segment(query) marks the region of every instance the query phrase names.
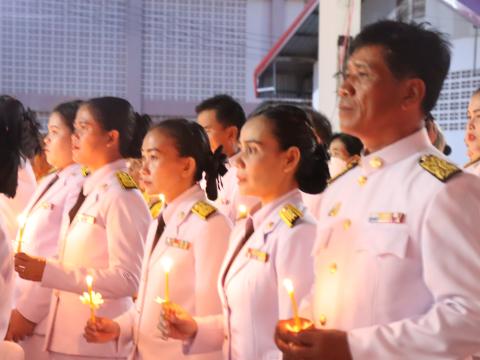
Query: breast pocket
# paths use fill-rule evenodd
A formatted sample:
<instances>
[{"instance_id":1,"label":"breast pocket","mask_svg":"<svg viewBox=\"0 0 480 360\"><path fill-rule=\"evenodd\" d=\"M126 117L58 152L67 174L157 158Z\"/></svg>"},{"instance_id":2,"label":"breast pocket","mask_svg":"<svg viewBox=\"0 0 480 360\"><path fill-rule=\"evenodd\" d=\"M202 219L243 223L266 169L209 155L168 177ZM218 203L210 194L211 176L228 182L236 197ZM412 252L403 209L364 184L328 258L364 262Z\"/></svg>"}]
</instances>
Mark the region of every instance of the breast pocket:
<instances>
[{"instance_id":1,"label":"breast pocket","mask_svg":"<svg viewBox=\"0 0 480 360\"><path fill-rule=\"evenodd\" d=\"M355 250L358 252L366 251L373 256L381 258L386 258L393 257L397 259L402 259L406 258L408 252L409 238L409 234L407 228L401 225L397 226L393 225L387 225L387 226L379 224L367 228L364 233L360 234L357 238L355 244Z\"/></svg>"}]
</instances>

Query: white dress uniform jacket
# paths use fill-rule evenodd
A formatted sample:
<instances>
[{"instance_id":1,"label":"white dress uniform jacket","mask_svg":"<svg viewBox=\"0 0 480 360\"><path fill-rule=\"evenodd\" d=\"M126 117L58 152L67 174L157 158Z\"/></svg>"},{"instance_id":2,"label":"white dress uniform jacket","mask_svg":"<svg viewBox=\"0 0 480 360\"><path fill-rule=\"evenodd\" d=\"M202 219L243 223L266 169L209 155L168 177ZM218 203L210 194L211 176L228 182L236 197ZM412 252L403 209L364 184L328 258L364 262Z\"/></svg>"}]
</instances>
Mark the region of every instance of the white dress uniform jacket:
<instances>
[{"instance_id":1,"label":"white dress uniform jacket","mask_svg":"<svg viewBox=\"0 0 480 360\"><path fill-rule=\"evenodd\" d=\"M313 296L300 312L313 320L317 328L327 327L346 331L353 359L462 359L480 349L480 287L478 279L480 272L480 246L478 226L480 215L480 182L471 175L460 172L458 168L446 162L441 154L430 143L423 129L374 153L362 157L360 164L336 179L322 196L321 215L314 252L316 275Z\"/></svg>"},{"instance_id":2,"label":"white dress uniform jacket","mask_svg":"<svg viewBox=\"0 0 480 360\"><path fill-rule=\"evenodd\" d=\"M274 360L281 359L281 354L275 346L273 339L276 322L280 319L292 318L292 309L289 296L283 285L284 278L290 278L295 286L295 294L298 301L305 296L313 282L314 277L312 272L313 260L310 256L315 236L315 220L305 212L306 208L302 203L300 191L294 190L255 212L252 218L237 222L231 237L231 243L220 272L218 287L223 307L223 314L209 317L197 317L198 331L192 342L185 345L185 351L191 353L203 352L223 347L224 359L235 360ZM246 223L251 219L255 230L233 261L225 276L225 271L239 243L244 238ZM304 214L292 222L282 220L280 213L288 212L287 219L293 214L286 209L286 205L292 205Z\"/></svg>"},{"instance_id":3,"label":"white dress uniform jacket","mask_svg":"<svg viewBox=\"0 0 480 360\"><path fill-rule=\"evenodd\" d=\"M222 355L220 351L211 354L189 357L183 355L181 341L163 340L157 326L161 315L161 305L155 301L157 297L164 298L165 292L165 275L161 260L167 256L174 262L169 277L170 300L180 305L193 315L202 316L216 314L221 311L220 300L215 286L223 259L228 246L228 241L231 229L231 222L206 201L205 195L199 185L195 185L171 202L162 213L166 226L154 250L152 246L159 220L153 221L150 227L143 264L139 296L133 309L116 319L121 329L120 346L125 347L134 342L134 347L130 359L154 360L158 359L173 360L184 359L201 360L212 360L221 359ZM206 212L198 214L196 210L199 204L205 208Z\"/></svg>"},{"instance_id":4,"label":"white dress uniform jacket","mask_svg":"<svg viewBox=\"0 0 480 360\"><path fill-rule=\"evenodd\" d=\"M7 231L6 235L10 240L14 241L18 228L18 216L20 215L27 205L34 193L37 185L34 172L29 160L26 160L18 170L18 183L15 197L9 198L3 194L0 194L0 211Z\"/></svg>"},{"instance_id":5,"label":"white dress uniform jacket","mask_svg":"<svg viewBox=\"0 0 480 360\"><path fill-rule=\"evenodd\" d=\"M14 284L14 273L13 256L12 243L6 235L7 231L2 218L4 217L0 216L0 287L1 291L0 302L0 339L4 339L8 328L13 298ZM4 215L1 211L0 215Z\"/></svg>"},{"instance_id":6,"label":"white dress uniform jacket","mask_svg":"<svg viewBox=\"0 0 480 360\"><path fill-rule=\"evenodd\" d=\"M23 212L26 218L22 240L22 251L30 255L50 258L58 255L58 244L65 203L71 194L77 194L85 181L79 165L73 164L57 173L53 173L45 177L37 188L29 203ZM39 358L42 351L47 317L49 311L51 296L51 289L42 287L38 282L24 280L17 276L15 288L16 298L15 306L24 317L37 324L33 337L26 340L21 343L27 358ZM53 184L54 178L58 178Z\"/></svg>"},{"instance_id":7,"label":"white dress uniform jacket","mask_svg":"<svg viewBox=\"0 0 480 360\"><path fill-rule=\"evenodd\" d=\"M478 177L480 177L480 158L477 159L472 161L468 163L464 166L464 171L475 175Z\"/></svg>"},{"instance_id":8,"label":"white dress uniform jacket","mask_svg":"<svg viewBox=\"0 0 480 360\"><path fill-rule=\"evenodd\" d=\"M127 354L119 354L114 343L100 344L88 344L83 337L84 328L90 314L89 307L80 302L79 295L88 290L84 279L89 273L93 278L93 290L101 293L105 301L97 312L98 316L113 318L128 310L133 304L132 298L138 290L143 252L150 216L148 209L138 189L126 189L131 185L120 181L118 177L126 168L124 160L118 160L102 167L89 176L85 181L83 188L86 198L70 225L67 212L63 220L58 260L48 259L42 279L42 286L55 289L52 297L45 342L47 350L56 353L72 355L93 356L109 358L125 357Z\"/></svg>"}]
</instances>

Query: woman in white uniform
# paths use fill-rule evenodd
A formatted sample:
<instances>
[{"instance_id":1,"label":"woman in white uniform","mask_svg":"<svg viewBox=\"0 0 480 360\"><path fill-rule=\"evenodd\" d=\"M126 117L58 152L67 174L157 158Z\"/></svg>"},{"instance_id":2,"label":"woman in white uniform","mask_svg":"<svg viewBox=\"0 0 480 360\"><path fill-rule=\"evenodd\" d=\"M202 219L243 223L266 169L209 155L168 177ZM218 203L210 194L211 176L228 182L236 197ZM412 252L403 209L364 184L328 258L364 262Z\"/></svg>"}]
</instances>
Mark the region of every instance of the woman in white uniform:
<instances>
[{"instance_id":1,"label":"woman in white uniform","mask_svg":"<svg viewBox=\"0 0 480 360\"><path fill-rule=\"evenodd\" d=\"M72 204L63 219L58 259L37 257L21 254L16 254L15 269L22 278L34 281L40 281L42 286L54 289L46 329L45 345L51 359L86 359L125 358L126 354L118 352L114 344L93 345L86 342L82 335L85 322L90 316L90 308L80 302L79 295L87 290L86 275L93 276L93 290L101 293L105 301L98 311L99 316L115 317L128 310L133 304L132 298L138 290L144 245L150 217L147 207L135 184L126 172L126 158L141 156L141 142L149 124L149 118L135 113L127 100L113 97L93 98L81 105L76 115L73 141L73 160L87 167L91 172L80 191L72 197Z\"/></svg>"},{"instance_id":2,"label":"woman in white uniform","mask_svg":"<svg viewBox=\"0 0 480 360\"><path fill-rule=\"evenodd\" d=\"M80 166L73 162L72 153L72 137L76 113L81 101L73 101L58 105L49 116L48 133L45 139L45 150L47 162L57 170L45 177L40 184L23 213L24 224L20 231L22 235L22 251L34 256L53 257L57 255L61 224L66 200L70 193L78 193L83 184L84 178L81 173ZM51 289L41 287L39 283L21 279L17 279L16 286L16 298L10 319L8 332L6 338L17 342L23 340L20 345L24 348L26 357L37 360L48 359L48 353L43 348L45 335L46 319L49 311L51 295Z\"/></svg>"},{"instance_id":3,"label":"woman in white uniform","mask_svg":"<svg viewBox=\"0 0 480 360\"><path fill-rule=\"evenodd\" d=\"M141 172L142 181L148 193L153 194L163 193L167 203L159 217L151 225L144 258L139 297L134 308L113 321L105 318L97 319L96 323L89 322L86 328L87 341L100 342L116 339L121 347L134 343L131 358L146 360L162 359L169 360L189 359L196 360L210 360L221 359L221 352L189 357L183 355L181 342L166 341L157 327L162 307L154 300L158 297L165 298L165 277L162 263L168 257L172 262L172 269L170 273L170 299L197 316L214 315L221 311L220 300L215 286L221 264L228 246L228 240L231 228L230 220L213 206L207 199L203 190L198 183L205 172L207 198L213 201L217 196L217 184L221 174L225 173L226 169L224 165L226 158L218 148L215 154L211 152L207 135L201 126L196 123L182 119L164 120L150 130L143 142L143 166Z\"/></svg>"},{"instance_id":4,"label":"woman in white uniform","mask_svg":"<svg viewBox=\"0 0 480 360\"><path fill-rule=\"evenodd\" d=\"M0 96L0 194L12 199L17 193L18 177L18 172L22 159L23 148L24 144L29 142L28 138L35 135L23 126L23 120L28 114L20 101L9 96ZM8 232L3 211L0 207L0 288L1 292L0 301L0 360L21 360L24 356L23 351L20 346L10 341L2 341L6 334L12 305L14 288L14 277L12 240Z\"/></svg>"},{"instance_id":5,"label":"woman in white uniform","mask_svg":"<svg viewBox=\"0 0 480 360\"><path fill-rule=\"evenodd\" d=\"M233 360L268 359L281 359L281 353L277 350L273 340L273 336L277 320L292 317L292 310L289 296L282 284L286 277L293 282L298 302L305 296L313 282L313 265L311 255L316 227L314 219L308 214L303 203L300 190L309 193L319 193L325 188L328 175L325 150L317 144L313 130L309 124L305 112L293 106L279 105L262 109L251 116L242 129L240 138L241 152L236 164L240 193L261 198L261 208L252 210L243 220L237 223L232 233L230 246L219 275L218 288L223 307L222 313L215 316L194 318L178 305L164 305L164 319L160 321L160 326L166 335L173 338L184 340L184 352L191 354L223 348L224 358Z\"/></svg>"}]
</instances>

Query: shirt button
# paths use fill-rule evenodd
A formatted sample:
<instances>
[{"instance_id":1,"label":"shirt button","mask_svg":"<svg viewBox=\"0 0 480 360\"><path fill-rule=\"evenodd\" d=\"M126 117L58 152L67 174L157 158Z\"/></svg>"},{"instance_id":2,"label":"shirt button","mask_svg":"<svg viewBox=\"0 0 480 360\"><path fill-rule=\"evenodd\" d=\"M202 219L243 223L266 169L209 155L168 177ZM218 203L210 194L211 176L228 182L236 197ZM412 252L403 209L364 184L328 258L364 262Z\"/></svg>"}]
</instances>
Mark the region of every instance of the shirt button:
<instances>
[{"instance_id":1,"label":"shirt button","mask_svg":"<svg viewBox=\"0 0 480 360\"><path fill-rule=\"evenodd\" d=\"M322 313L319 317L319 323L323 326L325 326L327 322L327 319L325 315L323 314Z\"/></svg>"},{"instance_id":2,"label":"shirt button","mask_svg":"<svg viewBox=\"0 0 480 360\"><path fill-rule=\"evenodd\" d=\"M351 225L351 221L350 219L346 219L343 223L344 230L348 230L349 229Z\"/></svg>"},{"instance_id":3,"label":"shirt button","mask_svg":"<svg viewBox=\"0 0 480 360\"><path fill-rule=\"evenodd\" d=\"M359 177L357 181L358 181L359 185L364 186L367 181L367 177L362 175L362 176Z\"/></svg>"},{"instance_id":4,"label":"shirt button","mask_svg":"<svg viewBox=\"0 0 480 360\"><path fill-rule=\"evenodd\" d=\"M178 219L183 219L185 216L185 212L183 211L181 211L178 216L180 218Z\"/></svg>"},{"instance_id":5,"label":"shirt button","mask_svg":"<svg viewBox=\"0 0 480 360\"><path fill-rule=\"evenodd\" d=\"M329 272L332 274L335 274L337 271L337 264L335 263L331 263L333 264L330 264L329 268Z\"/></svg>"},{"instance_id":6,"label":"shirt button","mask_svg":"<svg viewBox=\"0 0 480 360\"><path fill-rule=\"evenodd\" d=\"M373 157L369 162L371 167L377 169L382 167L383 165L383 160L381 158L377 157Z\"/></svg>"},{"instance_id":7,"label":"shirt button","mask_svg":"<svg viewBox=\"0 0 480 360\"><path fill-rule=\"evenodd\" d=\"M328 215L329 217L333 217L337 215L341 207L341 203L336 203L329 212Z\"/></svg>"}]
</instances>

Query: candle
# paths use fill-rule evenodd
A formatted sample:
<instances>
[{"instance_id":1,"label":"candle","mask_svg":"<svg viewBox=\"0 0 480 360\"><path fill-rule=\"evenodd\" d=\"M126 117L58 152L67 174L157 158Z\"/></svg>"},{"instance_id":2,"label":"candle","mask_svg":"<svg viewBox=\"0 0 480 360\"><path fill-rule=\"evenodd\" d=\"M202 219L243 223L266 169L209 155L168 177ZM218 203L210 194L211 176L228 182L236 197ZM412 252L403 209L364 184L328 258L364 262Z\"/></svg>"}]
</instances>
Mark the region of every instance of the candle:
<instances>
[{"instance_id":1,"label":"candle","mask_svg":"<svg viewBox=\"0 0 480 360\"><path fill-rule=\"evenodd\" d=\"M298 315L298 308L296 300L295 301L293 282L289 279L284 279L283 284L287 291L290 297L292 304L294 320L294 325L295 323L293 330L297 332L301 330L301 324L300 319Z\"/></svg>"},{"instance_id":2,"label":"candle","mask_svg":"<svg viewBox=\"0 0 480 360\"><path fill-rule=\"evenodd\" d=\"M103 302L104 302L100 293L93 291L93 278L91 275L87 275L86 278L86 282L88 290L88 292L79 297L83 304L88 304L90 308L90 318L92 322L95 322L95 309L98 309Z\"/></svg>"},{"instance_id":3,"label":"candle","mask_svg":"<svg viewBox=\"0 0 480 360\"><path fill-rule=\"evenodd\" d=\"M164 257L162 260L162 266L164 270L165 274L165 292L164 296L165 298L165 302L169 302L169 274L171 270L173 264L173 260L172 259L168 257Z\"/></svg>"},{"instance_id":4,"label":"candle","mask_svg":"<svg viewBox=\"0 0 480 360\"><path fill-rule=\"evenodd\" d=\"M91 275L87 275L86 280L87 285L88 289L89 298L90 304L90 316L92 321L95 322L95 309L93 303L93 289L92 291L93 278Z\"/></svg>"},{"instance_id":5,"label":"candle","mask_svg":"<svg viewBox=\"0 0 480 360\"><path fill-rule=\"evenodd\" d=\"M23 250L22 249L23 235L27 219L25 215L22 214L17 217L19 228L19 230L17 236L17 247L16 252L19 253Z\"/></svg>"},{"instance_id":6,"label":"candle","mask_svg":"<svg viewBox=\"0 0 480 360\"><path fill-rule=\"evenodd\" d=\"M248 210L246 206L247 205L241 204L238 207L238 218L241 219L245 218L247 216Z\"/></svg>"}]
</instances>

